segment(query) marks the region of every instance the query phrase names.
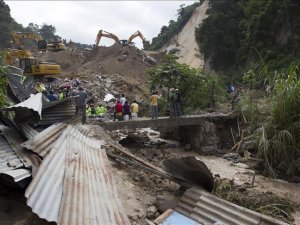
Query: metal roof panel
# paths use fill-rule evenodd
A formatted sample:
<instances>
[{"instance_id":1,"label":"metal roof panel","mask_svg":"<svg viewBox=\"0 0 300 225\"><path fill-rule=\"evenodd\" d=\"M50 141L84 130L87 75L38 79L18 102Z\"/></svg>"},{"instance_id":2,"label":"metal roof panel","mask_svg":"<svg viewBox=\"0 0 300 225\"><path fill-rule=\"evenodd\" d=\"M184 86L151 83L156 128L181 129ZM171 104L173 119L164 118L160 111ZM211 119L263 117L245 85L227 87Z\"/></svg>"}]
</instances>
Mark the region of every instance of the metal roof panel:
<instances>
[{"instance_id":1,"label":"metal roof panel","mask_svg":"<svg viewBox=\"0 0 300 225\"><path fill-rule=\"evenodd\" d=\"M32 182L26 191L25 196L28 198L27 203L41 218L56 222L60 225L72 224L73 225L80 225L84 224L95 225L101 224L106 225L129 225L130 223L119 199L116 187L113 181L109 162L105 152L101 147L103 142L98 140L89 138L70 125L69 125L54 145L50 152L45 158Z\"/></svg>"}]
</instances>

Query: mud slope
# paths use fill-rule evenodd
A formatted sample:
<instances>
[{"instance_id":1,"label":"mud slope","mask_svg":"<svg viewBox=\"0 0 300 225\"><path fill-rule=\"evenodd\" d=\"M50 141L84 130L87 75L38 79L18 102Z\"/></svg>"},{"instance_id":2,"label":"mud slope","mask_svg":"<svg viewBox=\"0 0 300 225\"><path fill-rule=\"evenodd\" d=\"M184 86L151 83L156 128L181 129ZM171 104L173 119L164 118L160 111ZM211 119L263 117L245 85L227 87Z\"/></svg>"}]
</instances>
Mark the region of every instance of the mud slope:
<instances>
[{"instance_id":1,"label":"mud slope","mask_svg":"<svg viewBox=\"0 0 300 225\"><path fill-rule=\"evenodd\" d=\"M179 63L185 63L195 68L203 67L204 63L202 55L200 55L198 46L195 39L195 29L198 25L202 23L203 20L206 16L206 12L209 6L208 1L209 0L205 0L202 5L197 8L189 20L179 34L174 36L170 41L170 42L161 48L160 51L169 51L172 49L178 49L175 55L179 57Z\"/></svg>"}]
</instances>

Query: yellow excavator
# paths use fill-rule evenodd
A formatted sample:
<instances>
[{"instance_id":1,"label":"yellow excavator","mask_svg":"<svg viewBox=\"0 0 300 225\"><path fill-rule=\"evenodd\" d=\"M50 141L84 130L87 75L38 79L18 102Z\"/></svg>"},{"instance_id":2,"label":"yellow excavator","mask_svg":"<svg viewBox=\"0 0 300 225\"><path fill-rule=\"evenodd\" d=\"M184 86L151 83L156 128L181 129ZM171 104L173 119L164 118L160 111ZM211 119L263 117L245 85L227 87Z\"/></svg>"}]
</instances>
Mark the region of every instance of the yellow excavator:
<instances>
[{"instance_id":1,"label":"yellow excavator","mask_svg":"<svg viewBox=\"0 0 300 225\"><path fill-rule=\"evenodd\" d=\"M37 62L37 60L33 57L32 56L31 52L26 50L12 49L6 49L4 52L5 59L7 65L13 65L15 59L19 59L19 67L24 70L24 75L39 76L51 76L60 75L61 72L60 65L52 63L46 62Z\"/></svg>"},{"instance_id":2,"label":"yellow excavator","mask_svg":"<svg viewBox=\"0 0 300 225\"><path fill-rule=\"evenodd\" d=\"M142 34L140 31L137 31L129 37L128 41L128 45L132 45L133 44L132 40L137 37L139 37L142 39L143 45L143 47L146 51L149 47L150 46L150 42L146 40L146 39Z\"/></svg>"},{"instance_id":3,"label":"yellow excavator","mask_svg":"<svg viewBox=\"0 0 300 225\"><path fill-rule=\"evenodd\" d=\"M47 41L42 39L43 38L39 35L34 33L26 32L18 32L12 31L14 32L11 32L12 41L15 43L18 48L21 48L21 40L23 39L27 39L37 41L37 46L39 51L47 51L45 50L54 51L59 51L64 50L66 49L65 45L61 42L59 41L51 43L47 43Z\"/></svg>"},{"instance_id":4,"label":"yellow excavator","mask_svg":"<svg viewBox=\"0 0 300 225\"><path fill-rule=\"evenodd\" d=\"M96 41L96 47L98 47L101 39L101 37L105 37L110 38L114 40L115 40L116 43L120 43L120 40L119 39L115 34L107 32L108 31L100 30L97 35L96 39L95 43Z\"/></svg>"}]
</instances>

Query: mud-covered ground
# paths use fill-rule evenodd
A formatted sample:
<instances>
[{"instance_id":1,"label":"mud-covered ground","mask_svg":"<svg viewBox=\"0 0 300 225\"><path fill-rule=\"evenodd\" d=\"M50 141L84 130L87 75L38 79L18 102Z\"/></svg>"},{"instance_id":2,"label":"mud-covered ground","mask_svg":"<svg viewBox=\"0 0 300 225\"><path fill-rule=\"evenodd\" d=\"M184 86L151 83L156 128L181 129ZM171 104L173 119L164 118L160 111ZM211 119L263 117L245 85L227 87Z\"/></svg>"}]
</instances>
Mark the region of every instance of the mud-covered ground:
<instances>
[{"instance_id":1,"label":"mud-covered ground","mask_svg":"<svg viewBox=\"0 0 300 225\"><path fill-rule=\"evenodd\" d=\"M161 161L168 158L183 156L196 156L206 164L213 174L215 178L226 178L233 181L235 184L243 186L252 193L264 193L273 195L284 198L293 203L300 203L300 187L293 183L289 183L285 181L271 179L260 175L256 175L254 186L250 188L254 171L248 168L247 164L239 163L235 163L219 157L213 156L202 156L190 150L188 151L176 141L167 141L158 138L158 133L147 129L132 132L130 133L137 133L142 138L138 138L134 144L130 143L128 147L129 151L149 162L157 166L161 166ZM132 225L147 225L146 219L152 221L168 208L173 207L183 193L178 184L169 181L135 166L122 162L110 159L114 176L114 180L117 186L121 200ZM54 224L38 218L26 204L26 200L24 196L24 190L14 189L0 185L0 225L39 225ZM110 134L114 140L119 140L127 136L129 133L122 133L114 132ZM300 209L293 214L295 220L293 224L300 224ZM93 129L95 125L88 128Z\"/></svg>"}]
</instances>

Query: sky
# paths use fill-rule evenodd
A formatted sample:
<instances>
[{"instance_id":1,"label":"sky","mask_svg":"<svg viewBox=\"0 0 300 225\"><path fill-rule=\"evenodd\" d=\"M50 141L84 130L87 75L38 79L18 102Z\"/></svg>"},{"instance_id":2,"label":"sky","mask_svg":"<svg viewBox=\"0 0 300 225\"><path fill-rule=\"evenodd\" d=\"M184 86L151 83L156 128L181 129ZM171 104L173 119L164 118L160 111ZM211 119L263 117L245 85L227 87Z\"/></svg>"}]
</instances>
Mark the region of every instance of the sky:
<instances>
[{"instance_id":1,"label":"sky","mask_svg":"<svg viewBox=\"0 0 300 225\"><path fill-rule=\"evenodd\" d=\"M87 44L94 44L98 31L102 30L113 33L121 39L128 39L130 35L134 33L138 30L142 33L147 40L151 41L153 37L157 36L160 30L163 25L168 25L169 20L177 18L177 11L181 4L189 5L196 1L184 1L4 1L11 8L11 16L19 23L26 27L31 22L35 24L41 25L45 23L56 27L56 34L65 39ZM114 43L112 39L101 37L100 45L108 46ZM142 46L142 41L138 37L133 40L140 49Z\"/></svg>"}]
</instances>

